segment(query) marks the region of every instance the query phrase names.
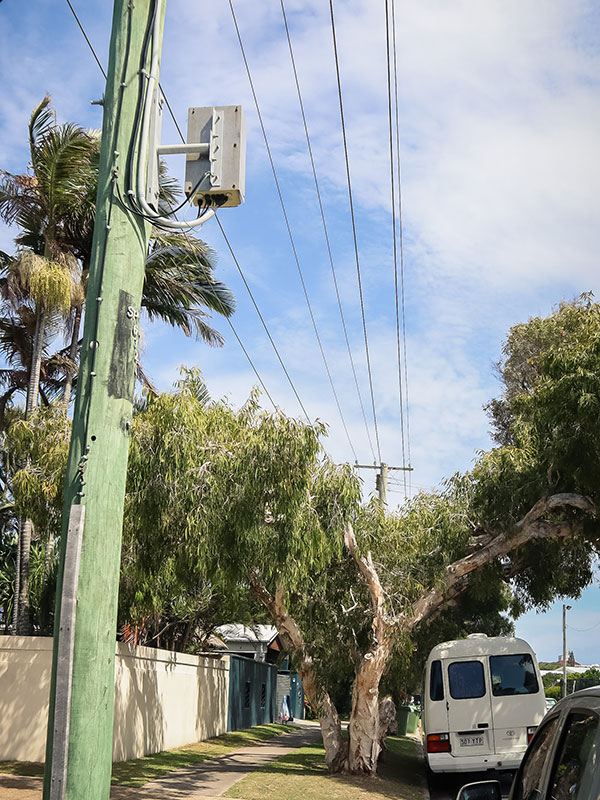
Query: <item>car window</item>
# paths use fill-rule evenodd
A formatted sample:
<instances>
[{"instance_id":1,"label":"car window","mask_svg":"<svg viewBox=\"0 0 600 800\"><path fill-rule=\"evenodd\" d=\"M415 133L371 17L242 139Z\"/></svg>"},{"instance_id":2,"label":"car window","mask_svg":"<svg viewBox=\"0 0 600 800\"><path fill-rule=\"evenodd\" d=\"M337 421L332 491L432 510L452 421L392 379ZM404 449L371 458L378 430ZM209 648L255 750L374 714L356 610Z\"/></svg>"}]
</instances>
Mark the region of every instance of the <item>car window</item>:
<instances>
[{"instance_id":1,"label":"car window","mask_svg":"<svg viewBox=\"0 0 600 800\"><path fill-rule=\"evenodd\" d=\"M534 664L530 654L510 654L512 655L490 656L490 667L492 683L492 692L494 696L502 696L535 693L539 691L538 681L536 676Z\"/></svg>"},{"instance_id":2,"label":"car window","mask_svg":"<svg viewBox=\"0 0 600 800\"><path fill-rule=\"evenodd\" d=\"M592 712L582 712L572 712L567 719L563 733L559 753L551 775L550 784L551 788L549 796L554 800L588 800L591 796L591 785L594 771L597 766L597 757L595 741L599 723L599 717Z\"/></svg>"},{"instance_id":3,"label":"car window","mask_svg":"<svg viewBox=\"0 0 600 800\"><path fill-rule=\"evenodd\" d=\"M431 700L435 701L444 700L444 695L442 676L441 661L436 660L431 663L430 684L430 696Z\"/></svg>"},{"instance_id":4,"label":"car window","mask_svg":"<svg viewBox=\"0 0 600 800\"><path fill-rule=\"evenodd\" d=\"M483 666L482 662L478 661L453 662L448 666L449 687L452 698L457 699L465 699L482 697L486 694Z\"/></svg>"},{"instance_id":5,"label":"car window","mask_svg":"<svg viewBox=\"0 0 600 800\"><path fill-rule=\"evenodd\" d=\"M558 716L540 727L531 746L527 751L516 779L516 789L513 796L513 800L529 800L533 795L534 791L540 789L544 766L551 750L558 723Z\"/></svg>"}]
</instances>

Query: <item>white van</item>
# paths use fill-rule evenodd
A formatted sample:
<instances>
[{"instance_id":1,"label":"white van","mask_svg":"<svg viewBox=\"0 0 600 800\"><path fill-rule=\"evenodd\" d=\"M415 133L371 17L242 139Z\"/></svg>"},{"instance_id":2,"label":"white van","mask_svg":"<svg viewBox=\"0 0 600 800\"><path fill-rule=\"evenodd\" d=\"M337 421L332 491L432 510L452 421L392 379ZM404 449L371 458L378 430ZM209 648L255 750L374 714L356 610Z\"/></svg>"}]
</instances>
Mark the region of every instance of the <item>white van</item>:
<instances>
[{"instance_id":1,"label":"white van","mask_svg":"<svg viewBox=\"0 0 600 800\"><path fill-rule=\"evenodd\" d=\"M545 699L542 681L535 655L531 647L522 639L503 637L489 637L485 634L472 634L465 639L442 643L433 648L426 663L423 692L423 723L426 758L429 768L435 773L482 771L487 769L508 770L517 769L533 733L545 714Z\"/></svg>"}]
</instances>

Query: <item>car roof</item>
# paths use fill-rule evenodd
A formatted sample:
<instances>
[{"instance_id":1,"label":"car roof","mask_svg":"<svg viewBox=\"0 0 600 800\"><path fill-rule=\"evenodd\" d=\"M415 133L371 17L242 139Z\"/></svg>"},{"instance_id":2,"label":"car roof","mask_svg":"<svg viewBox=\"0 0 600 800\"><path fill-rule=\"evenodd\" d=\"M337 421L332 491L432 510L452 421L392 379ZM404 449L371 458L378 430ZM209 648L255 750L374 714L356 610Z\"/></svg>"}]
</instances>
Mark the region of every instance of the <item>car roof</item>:
<instances>
[{"instance_id":1,"label":"car roof","mask_svg":"<svg viewBox=\"0 0 600 800\"><path fill-rule=\"evenodd\" d=\"M568 695L564 698L559 701L554 708L561 706L574 699L582 698L590 696L600 698L600 684L595 686L580 690Z\"/></svg>"}]
</instances>

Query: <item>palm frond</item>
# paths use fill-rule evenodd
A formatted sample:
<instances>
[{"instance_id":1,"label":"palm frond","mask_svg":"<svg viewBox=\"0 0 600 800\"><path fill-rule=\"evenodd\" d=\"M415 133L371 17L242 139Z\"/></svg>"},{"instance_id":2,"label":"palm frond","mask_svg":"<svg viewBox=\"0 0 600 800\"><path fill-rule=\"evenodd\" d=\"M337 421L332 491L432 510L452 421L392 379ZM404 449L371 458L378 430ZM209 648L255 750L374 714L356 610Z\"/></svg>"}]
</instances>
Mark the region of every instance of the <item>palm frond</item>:
<instances>
[{"instance_id":1,"label":"palm frond","mask_svg":"<svg viewBox=\"0 0 600 800\"><path fill-rule=\"evenodd\" d=\"M35 151L39 144L56 125L55 115L50 106L51 98L47 93L42 101L36 107L32 113L28 127L30 148L32 157L32 164L35 172Z\"/></svg>"},{"instance_id":2,"label":"palm frond","mask_svg":"<svg viewBox=\"0 0 600 800\"><path fill-rule=\"evenodd\" d=\"M14 175L0 169L0 218L10 225L15 223L20 224L20 215L29 212L42 211L37 193L37 188L36 180L29 175Z\"/></svg>"},{"instance_id":3,"label":"palm frond","mask_svg":"<svg viewBox=\"0 0 600 800\"><path fill-rule=\"evenodd\" d=\"M212 345L220 345L224 341L221 335L206 322L210 317L204 308L228 317L235 311L235 300L229 289L222 283L214 279L213 272L214 254L206 244L191 237L171 233L155 235L147 261L142 304L150 318L160 318L172 325L181 328L188 336L194 335Z\"/></svg>"},{"instance_id":4,"label":"palm frond","mask_svg":"<svg viewBox=\"0 0 600 800\"><path fill-rule=\"evenodd\" d=\"M51 130L37 149L35 171L38 182L39 195L44 199L50 228L66 218L79 215L88 198L89 185L93 180L93 159L97 146L96 142L88 136L81 127L67 123Z\"/></svg>"}]
</instances>

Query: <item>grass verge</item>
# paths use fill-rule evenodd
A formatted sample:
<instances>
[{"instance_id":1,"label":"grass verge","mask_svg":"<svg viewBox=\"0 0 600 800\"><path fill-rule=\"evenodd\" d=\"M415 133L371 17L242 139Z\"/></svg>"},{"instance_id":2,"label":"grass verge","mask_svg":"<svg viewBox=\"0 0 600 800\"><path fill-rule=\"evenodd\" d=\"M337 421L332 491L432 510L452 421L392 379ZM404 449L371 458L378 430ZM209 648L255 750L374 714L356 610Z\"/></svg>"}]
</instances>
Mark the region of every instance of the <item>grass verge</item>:
<instances>
[{"instance_id":1,"label":"grass verge","mask_svg":"<svg viewBox=\"0 0 600 800\"><path fill-rule=\"evenodd\" d=\"M322 745L313 745L302 748L267 765L237 783L225 793L225 797L240 798L247 800L262 800L266 797L275 797L279 800L323 800L391 800L426 800L427 796L424 786L425 778L423 761L418 757L415 740L405 737L389 737L387 741L388 749L379 767L377 778L329 774L324 761L324 751Z\"/></svg>"},{"instance_id":2,"label":"grass verge","mask_svg":"<svg viewBox=\"0 0 600 800\"><path fill-rule=\"evenodd\" d=\"M130 787L139 787L170 772L220 756L228 754L244 747L260 743L283 733L296 730L298 726L290 725L282 725L274 723L228 733L214 738L169 751L165 751L141 758L113 764L112 784ZM43 776L43 764L28 762L0 761L0 773L4 773L25 776Z\"/></svg>"}]
</instances>

